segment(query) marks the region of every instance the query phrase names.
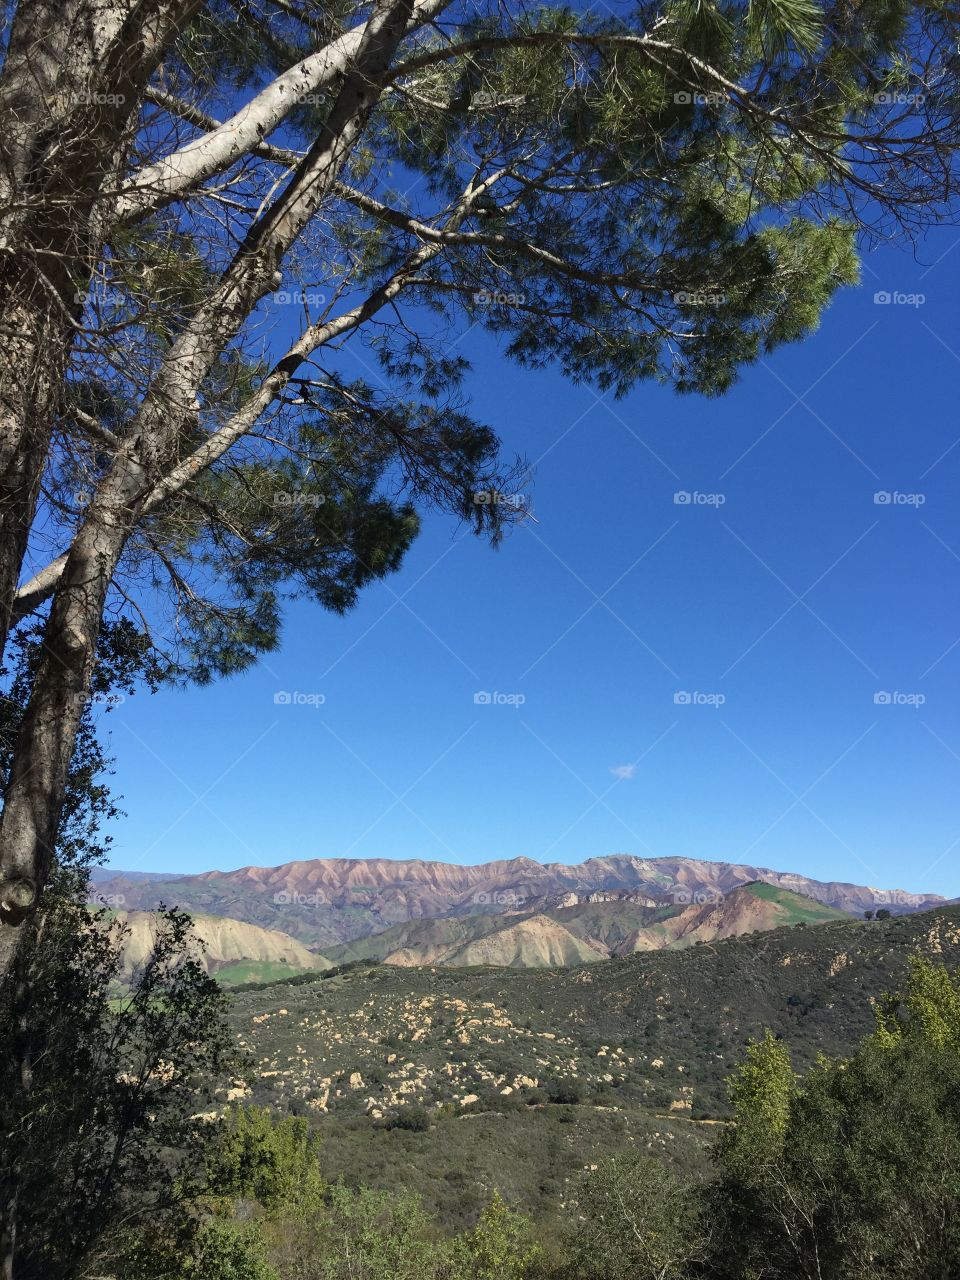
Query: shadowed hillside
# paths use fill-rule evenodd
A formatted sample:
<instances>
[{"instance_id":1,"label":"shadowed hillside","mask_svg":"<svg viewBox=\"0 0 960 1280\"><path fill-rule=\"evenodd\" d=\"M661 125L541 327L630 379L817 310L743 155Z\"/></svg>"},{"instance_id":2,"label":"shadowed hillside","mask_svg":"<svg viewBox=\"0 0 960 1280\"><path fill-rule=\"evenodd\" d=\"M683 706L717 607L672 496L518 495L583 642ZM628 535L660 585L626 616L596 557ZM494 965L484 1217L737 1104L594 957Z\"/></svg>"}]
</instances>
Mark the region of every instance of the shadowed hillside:
<instances>
[{"instance_id":1,"label":"shadowed hillside","mask_svg":"<svg viewBox=\"0 0 960 1280\"><path fill-rule=\"evenodd\" d=\"M798 923L814 923L847 918L847 914L795 893L759 882L737 888L717 901L690 904L648 905L631 900L591 902L528 914L485 915L410 922L327 952L334 963L367 958L395 965L433 964L463 967L483 964L519 967L556 967L590 963L616 955L680 946Z\"/></svg>"}]
</instances>

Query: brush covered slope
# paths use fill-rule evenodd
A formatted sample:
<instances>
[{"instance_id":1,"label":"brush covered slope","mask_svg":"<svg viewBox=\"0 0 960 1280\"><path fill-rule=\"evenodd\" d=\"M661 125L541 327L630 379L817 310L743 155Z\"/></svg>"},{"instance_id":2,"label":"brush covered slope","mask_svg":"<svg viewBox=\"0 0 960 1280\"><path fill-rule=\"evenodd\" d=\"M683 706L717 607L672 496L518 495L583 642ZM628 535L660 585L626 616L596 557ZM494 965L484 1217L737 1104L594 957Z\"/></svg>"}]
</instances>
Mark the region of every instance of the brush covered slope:
<instances>
[{"instance_id":1,"label":"brush covered slope","mask_svg":"<svg viewBox=\"0 0 960 1280\"><path fill-rule=\"evenodd\" d=\"M757 881L735 889L718 901L657 905L632 898L595 901L551 910L414 921L330 950L329 957L335 963L366 959L393 965L556 967L595 962L616 955L680 946L803 922L811 924L848 917L840 911L793 892Z\"/></svg>"},{"instance_id":2,"label":"brush covered slope","mask_svg":"<svg viewBox=\"0 0 960 1280\"><path fill-rule=\"evenodd\" d=\"M635 905L684 905L716 901L743 885L759 880L853 914L885 906L896 914L944 905L940 896L822 881L745 864L684 858L645 859L619 855L592 859L577 865L542 863L524 857L469 866L417 860L361 859L318 859L290 862L274 867L246 867L232 872L210 872L165 880L126 878L122 873L98 883L98 890L128 909L154 909L161 901L194 912L226 916L290 934L311 948L329 955L330 949L410 921L508 913L552 913L555 909L590 904L608 897L633 899Z\"/></svg>"},{"instance_id":3,"label":"brush covered slope","mask_svg":"<svg viewBox=\"0 0 960 1280\"><path fill-rule=\"evenodd\" d=\"M582 1168L620 1151L656 1152L688 1168L706 1168L704 1150L730 1116L725 1081L750 1040L768 1027L784 1040L799 1068L811 1065L818 1053L847 1054L873 1027L872 1000L903 983L909 957L924 954L952 967L960 964L960 906L881 921L843 920L750 933L679 949L662 949L568 969L397 967L366 964L231 993L229 1014L252 1063L241 1087L247 1099L307 1116L322 1134L321 1157L326 1175L386 1188L402 1182L421 1193L429 1206L452 1222L466 1221L494 1186L535 1213L561 1215Z\"/></svg>"},{"instance_id":4,"label":"brush covered slope","mask_svg":"<svg viewBox=\"0 0 960 1280\"><path fill-rule=\"evenodd\" d=\"M909 955L930 954L949 964L960 964L960 906L932 912L871 922L847 920L749 933L682 949L646 952L569 969L397 967L359 963L343 971L235 992L231 1000L232 1015L257 1064L247 1083L258 1099L318 1112L341 1109L370 1115L412 1103L463 1105L463 1097L481 1090L519 1092L573 1086L602 1103L637 1105L719 1119L728 1113L722 1081L748 1041L768 1027L784 1038L802 1066L818 1054L847 1052L871 1028L870 1000L901 981Z\"/></svg>"}]
</instances>

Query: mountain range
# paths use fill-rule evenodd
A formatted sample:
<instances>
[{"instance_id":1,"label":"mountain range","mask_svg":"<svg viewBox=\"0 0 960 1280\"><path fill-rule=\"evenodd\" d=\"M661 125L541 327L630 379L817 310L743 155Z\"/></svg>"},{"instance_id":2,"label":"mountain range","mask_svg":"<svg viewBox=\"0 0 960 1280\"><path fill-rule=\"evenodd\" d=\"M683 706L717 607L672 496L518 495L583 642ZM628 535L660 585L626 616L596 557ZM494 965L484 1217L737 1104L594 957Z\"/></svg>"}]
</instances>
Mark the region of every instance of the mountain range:
<instances>
[{"instance_id":1,"label":"mountain range","mask_svg":"<svg viewBox=\"0 0 960 1280\"><path fill-rule=\"evenodd\" d=\"M799 922L812 923L884 908L895 916L945 905L943 897L816 879L746 864L683 858L644 859L616 854L575 864L543 863L524 857L469 866L420 860L358 859L315 859L191 875L161 876L145 873L99 873L96 884L96 899L128 912L150 912L163 902L208 919L219 917L251 927L214 966L220 969L246 961L307 969L364 958L407 966L418 964L536 966L578 965L614 956L676 947Z\"/></svg>"}]
</instances>

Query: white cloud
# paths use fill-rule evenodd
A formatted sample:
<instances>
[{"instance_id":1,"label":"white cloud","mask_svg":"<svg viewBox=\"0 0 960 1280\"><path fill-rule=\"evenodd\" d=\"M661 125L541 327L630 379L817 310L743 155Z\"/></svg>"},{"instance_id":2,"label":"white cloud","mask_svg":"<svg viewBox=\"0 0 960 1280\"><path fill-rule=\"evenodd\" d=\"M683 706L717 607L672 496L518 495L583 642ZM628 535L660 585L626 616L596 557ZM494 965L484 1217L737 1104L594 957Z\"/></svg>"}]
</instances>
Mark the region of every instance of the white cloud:
<instances>
[{"instance_id":1,"label":"white cloud","mask_svg":"<svg viewBox=\"0 0 960 1280\"><path fill-rule=\"evenodd\" d=\"M633 778L636 772L636 765L632 763L614 766L610 770L611 774L619 780L627 780Z\"/></svg>"}]
</instances>

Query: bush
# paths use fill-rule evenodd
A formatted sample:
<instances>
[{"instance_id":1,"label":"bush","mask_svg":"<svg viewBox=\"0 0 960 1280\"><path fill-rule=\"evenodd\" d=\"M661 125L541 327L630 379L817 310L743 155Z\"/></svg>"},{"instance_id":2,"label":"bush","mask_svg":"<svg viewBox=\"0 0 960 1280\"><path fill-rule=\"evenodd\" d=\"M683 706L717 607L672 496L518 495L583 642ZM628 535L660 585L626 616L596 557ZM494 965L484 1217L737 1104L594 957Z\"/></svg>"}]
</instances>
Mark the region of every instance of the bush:
<instances>
[{"instance_id":1,"label":"bush","mask_svg":"<svg viewBox=\"0 0 960 1280\"><path fill-rule=\"evenodd\" d=\"M263 1237L255 1223L239 1223L214 1219L204 1224L199 1228L191 1255L183 1260L180 1270L172 1274L183 1280L279 1280L275 1271L266 1263Z\"/></svg>"},{"instance_id":2,"label":"bush","mask_svg":"<svg viewBox=\"0 0 960 1280\"><path fill-rule=\"evenodd\" d=\"M548 1102L558 1104L577 1105L584 1101L584 1089L581 1083L577 1081L568 1081L558 1080L550 1083L547 1087Z\"/></svg>"},{"instance_id":3,"label":"bush","mask_svg":"<svg viewBox=\"0 0 960 1280\"><path fill-rule=\"evenodd\" d=\"M214 1141L207 1155L207 1176L210 1190L222 1197L256 1199L268 1212L295 1201L316 1199L324 1188L316 1158L320 1141L304 1119L291 1116L277 1117L266 1107L248 1106L228 1109L216 1131Z\"/></svg>"},{"instance_id":4,"label":"bush","mask_svg":"<svg viewBox=\"0 0 960 1280\"><path fill-rule=\"evenodd\" d=\"M429 1130L431 1123L431 1116L423 1107L416 1105L404 1106L399 1112L387 1118L385 1128L422 1132Z\"/></svg>"}]
</instances>

